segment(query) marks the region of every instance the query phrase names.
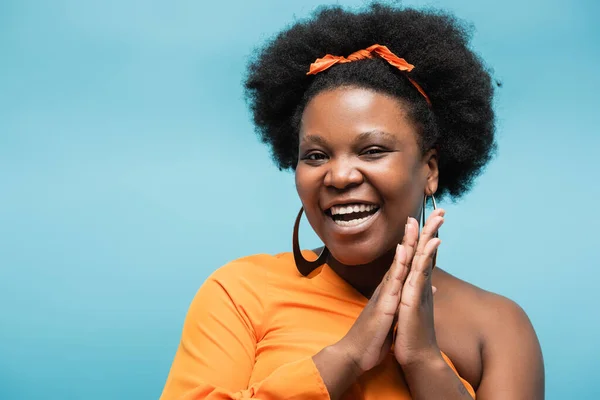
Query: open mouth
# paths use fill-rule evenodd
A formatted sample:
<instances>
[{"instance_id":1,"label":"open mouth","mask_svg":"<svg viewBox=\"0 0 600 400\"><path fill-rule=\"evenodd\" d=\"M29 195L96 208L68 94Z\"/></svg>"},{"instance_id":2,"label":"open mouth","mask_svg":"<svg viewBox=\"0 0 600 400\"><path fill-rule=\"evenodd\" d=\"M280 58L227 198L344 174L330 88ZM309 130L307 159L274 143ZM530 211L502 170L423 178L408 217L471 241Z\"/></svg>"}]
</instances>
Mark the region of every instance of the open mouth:
<instances>
[{"instance_id":1,"label":"open mouth","mask_svg":"<svg viewBox=\"0 0 600 400\"><path fill-rule=\"evenodd\" d=\"M358 204L347 204L334 206L325 211L325 214L329 216L338 226L347 227L357 226L368 220L374 216L380 208L379 206L371 204Z\"/></svg>"}]
</instances>

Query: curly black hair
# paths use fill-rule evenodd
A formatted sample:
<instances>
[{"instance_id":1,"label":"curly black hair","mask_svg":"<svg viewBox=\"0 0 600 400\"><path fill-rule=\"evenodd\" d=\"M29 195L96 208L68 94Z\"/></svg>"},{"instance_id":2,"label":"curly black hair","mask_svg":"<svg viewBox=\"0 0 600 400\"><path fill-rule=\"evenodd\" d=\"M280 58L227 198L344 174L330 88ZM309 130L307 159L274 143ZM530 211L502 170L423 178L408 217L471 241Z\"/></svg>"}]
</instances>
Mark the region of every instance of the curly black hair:
<instances>
[{"instance_id":1,"label":"curly black hair","mask_svg":"<svg viewBox=\"0 0 600 400\"><path fill-rule=\"evenodd\" d=\"M363 87L394 96L405 104L412 119L419 127L422 152L434 147L438 149L440 177L437 195L441 197L450 196L454 201L469 190L475 178L491 158L496 148L494 136L495 124L492 104L494 91L490 72L479 58L469 47L470 29L452 15L438 10L420 10L376 2L359 11L352 11L339 6L328 6L320 8L308 19L297 22L270 41L251 59L245 81L245 92L260 139L271 146L273 158L280 169L295 169L297 163L300 117L308 101L321 91L343 86ZM345 56L374 44L385 45L394 53L416 67L408 74L425 90L431 101L431 106L402 73L378 57L335 66L316 75L307 75L310 64L326 54Z\"/></svg>"}]
</instances>

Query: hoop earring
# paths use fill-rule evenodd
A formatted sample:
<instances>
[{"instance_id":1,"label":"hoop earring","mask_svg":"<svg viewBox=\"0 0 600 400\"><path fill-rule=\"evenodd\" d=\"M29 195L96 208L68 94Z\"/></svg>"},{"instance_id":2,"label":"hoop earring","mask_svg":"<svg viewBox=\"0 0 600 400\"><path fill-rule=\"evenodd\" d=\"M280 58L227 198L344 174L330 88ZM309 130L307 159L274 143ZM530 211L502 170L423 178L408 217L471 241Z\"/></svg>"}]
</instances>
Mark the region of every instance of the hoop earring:
<instances>
[{"instance_id":1,"label":"hoop earring","mask_svg":"<svg viewBox=\"0 0 600 400\"><path fill-rule=\"evenodd\" d=\"M304 276L306 276L311 273L311 272L325 263L329 254L329 250L325 246L321 253L315 261L309 261L304 258L301 252L298 235L299 235L299 227L302 214L304 210L302 206L296 218L293 233L293 253L296 266L299 272Z\"/></svg>"},{"instance_id":2,"label":"hoop earring","mask_svg":"<svg viewBox=\"0 0 600 400\"><path fill-rule=\"evenodd\" d=\"M426 219L426 209L428 196L425 194L424 196L422 209L421 222L421 231L422 231L425 225ZM437 208L437 206L435 198L433 194L430 196L431 198L434 212ZM437 259L437 249L433 257L433 268L437 267L436 263ZM435 238L439 238L439 233L437 230L434 235Z\"/></svg>"}]
</instances>

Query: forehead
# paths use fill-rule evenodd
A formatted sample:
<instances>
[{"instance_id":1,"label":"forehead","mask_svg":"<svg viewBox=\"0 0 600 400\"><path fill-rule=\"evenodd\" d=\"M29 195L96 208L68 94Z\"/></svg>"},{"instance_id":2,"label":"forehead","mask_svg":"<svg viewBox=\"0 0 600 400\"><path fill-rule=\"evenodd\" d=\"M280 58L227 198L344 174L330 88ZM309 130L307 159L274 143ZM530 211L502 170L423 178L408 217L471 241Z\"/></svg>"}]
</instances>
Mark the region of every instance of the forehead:
<instances>
[{"instance_id":1,"label":"forehead","mask_svg":"<svg viewBox=\"0 0 600 400\"><path fill-rule=\"evenodd\" d=\"M406 108L403 102L391 96L368 89L351 87L353 88L340 88L324 91L313 97L306 106L302 116L300 136L318 134L330 140L354 138L367 132L386 132L398 140L404 141L410 139L415 140L417 133L414 124L409 117Z\"/></svg>"}]
</instances>

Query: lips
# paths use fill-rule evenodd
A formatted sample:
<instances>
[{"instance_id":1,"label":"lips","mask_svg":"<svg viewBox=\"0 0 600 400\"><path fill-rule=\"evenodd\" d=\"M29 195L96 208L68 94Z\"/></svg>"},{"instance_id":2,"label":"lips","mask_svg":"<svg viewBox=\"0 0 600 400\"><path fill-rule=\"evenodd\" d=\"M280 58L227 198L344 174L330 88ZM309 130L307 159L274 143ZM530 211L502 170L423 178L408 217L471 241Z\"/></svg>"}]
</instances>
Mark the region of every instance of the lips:
<instances>
[{"instance_id":1,"label":"lips","mask_svg":"<svg viewBox=\"0 0 600 400\"><path fill-rule=\"evenodd\" d=\"M333 206L328 210L334 217L342 215L348 215L367 212L368 214L379 206L372 204L357 203L355 204L349 204L337 205Z\"/></svg>"},{"instance_id":2,"label":"lips","mask_svg":"<svg viewBox=\"0 0 600 400\"><path fill-rule=\"evenodd\" d=\"M333 222L335 226L341 228L346 232L348 229L355 230L365 225L377 215L380 208L379 205L362 203L348 203L346 204L334 205L325 211L325 213L328 217L329 220Z\"/></svg>"}]
</instances>

